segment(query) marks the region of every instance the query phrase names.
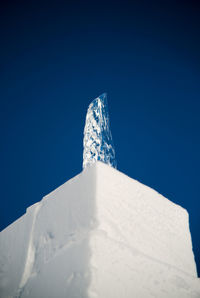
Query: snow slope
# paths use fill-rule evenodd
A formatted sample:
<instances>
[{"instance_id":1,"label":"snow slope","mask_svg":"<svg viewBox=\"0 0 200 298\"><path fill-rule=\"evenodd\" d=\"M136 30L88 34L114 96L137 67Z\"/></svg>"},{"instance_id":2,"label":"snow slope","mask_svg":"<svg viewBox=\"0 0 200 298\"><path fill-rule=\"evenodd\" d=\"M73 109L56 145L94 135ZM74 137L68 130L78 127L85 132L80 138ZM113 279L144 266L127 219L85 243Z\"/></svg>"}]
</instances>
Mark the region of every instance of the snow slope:
<instances>
[{"instance_id":1,"label":"snow slope","mask_svg":"<svg viewBox=\"0 0 200 298\"><path fill-rule=\"evenodd\" d=\"M188 222L188 215L186 210L168 200L150 188L132 179L103 163L98 162L67 182L48 195L40 202L28 208L26 214L0 233L0 297L5 298L11 297L52 298L74 297L103 298L131 298L168 297L173 298L200 297L200 284L196 271Z\"/></svg>"}]
</instances>

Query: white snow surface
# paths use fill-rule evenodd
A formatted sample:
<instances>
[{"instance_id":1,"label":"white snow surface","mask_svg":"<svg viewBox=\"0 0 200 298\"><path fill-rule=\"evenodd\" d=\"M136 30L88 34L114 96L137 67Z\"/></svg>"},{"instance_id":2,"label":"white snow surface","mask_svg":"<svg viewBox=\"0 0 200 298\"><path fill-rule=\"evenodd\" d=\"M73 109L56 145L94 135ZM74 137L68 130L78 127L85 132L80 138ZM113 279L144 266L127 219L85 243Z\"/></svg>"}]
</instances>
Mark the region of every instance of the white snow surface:
<instances>
[{"instance_id":1,"label":"white snow surface","mask_svg":"<svg viewBox=\"0 0 200 298\"><path fill-rule=\"evenodd\" d=\"M200 297L200 282L197 276L192 247L188 221L188 214L186 210L170 201L152 189L110 167L99 161L72 179L67 182L45 197L38 203L28 208L26 214L0 233L0 298L23 298L27 297L34 298L83 298L143 298L158 297L183 298Z\"/></svg>"}]
</instances>

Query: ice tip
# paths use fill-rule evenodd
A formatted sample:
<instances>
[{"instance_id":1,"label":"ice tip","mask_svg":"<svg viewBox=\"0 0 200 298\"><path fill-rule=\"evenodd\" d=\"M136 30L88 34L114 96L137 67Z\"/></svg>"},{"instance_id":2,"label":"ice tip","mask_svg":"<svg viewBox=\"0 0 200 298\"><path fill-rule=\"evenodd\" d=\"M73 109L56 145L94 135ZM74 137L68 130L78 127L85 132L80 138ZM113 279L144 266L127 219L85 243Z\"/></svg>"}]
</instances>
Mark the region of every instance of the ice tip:
<instances>
[{"instance_id":1,"label":"ice tip","mask_svg":"<svg viewBox=\"0 0 200 298\"><path fill-rule=\"evenodd\" d=\"M98 101L102 102L103 104L107 104L107 93L105 92L103 93L94 99L91 103L94 103Z\"/></svg>"},{"instance_id":2,"label":"ice tip","mask_svg":"<svg viewBox=\"0 0 200 298\"><path fill-rule=\"evenodd\" d=\"M101 94L98 98L102 99L107 98L107 93L105 92Z\"/></svg>"},{"instance_id":3,"label":"ice tip","mask_svg":"<svg viewBox=\"0 0 200 298\"><path fill-rule=\"evenodd\" d=\"M90 103L87 113L86 118L84 130L83 149L83 169L89 166L97 161L101 161L115 168L116 168L116 163L114 146L111 133L110 126L108 109L107 100L107 93L102 93Z\"/></svg>"}]
</instances>

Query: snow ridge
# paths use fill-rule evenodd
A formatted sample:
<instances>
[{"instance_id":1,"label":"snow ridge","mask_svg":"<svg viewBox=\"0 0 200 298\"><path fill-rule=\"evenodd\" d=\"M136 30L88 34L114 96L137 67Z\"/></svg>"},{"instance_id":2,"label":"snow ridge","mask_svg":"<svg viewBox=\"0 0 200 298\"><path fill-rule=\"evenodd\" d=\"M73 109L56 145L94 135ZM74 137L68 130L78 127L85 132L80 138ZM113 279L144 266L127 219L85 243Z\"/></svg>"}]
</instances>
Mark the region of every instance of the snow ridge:
<instances>
[{"instance_id":1,"label":"snow ridge","mask_svg":"<svg viewBox=\"0 0 200 298\"><path fill-rule=\"evenodd\" d=\"M98 160L103 162L115 168L116 168L117 163L116 163L114 146L111 133L109 121L109 116L107 102L107 97L106 92L100 96L92 101L88 108L85 125L84 132L84 136L83 145L84 149L83 154L83 169L89 166Z\"/></svg>"},{"instance_id":2,"label":"snow ridge","mask_svg":"<svg viewBox=\"0 0 200 298\"><path fill-rule=\"evenodd\" d=\"M32 273L33 266L35 261L35 248L33 243L35 226L37 215L41 207L41 202L34 204L35 210L34 208L34 212L32 226L31 228L29 241L27 251L26 261L25 262L24 269L21 280L19 285L18 292L16 297L20 297L24 287L25 287L26 284Z\"/></svg>"}]
</instances>

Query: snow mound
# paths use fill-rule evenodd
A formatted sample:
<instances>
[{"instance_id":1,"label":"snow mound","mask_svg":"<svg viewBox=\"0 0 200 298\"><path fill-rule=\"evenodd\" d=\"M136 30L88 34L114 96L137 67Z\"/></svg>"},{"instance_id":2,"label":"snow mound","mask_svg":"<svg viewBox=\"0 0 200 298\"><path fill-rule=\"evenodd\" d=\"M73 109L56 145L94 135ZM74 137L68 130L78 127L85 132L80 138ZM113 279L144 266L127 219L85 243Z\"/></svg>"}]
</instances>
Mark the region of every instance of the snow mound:
<instances>
[{"instance_id":1,"label":"snow mound","mask_svg":"<svg viewBox=\"0 0 200 298\"><path fill-rule=\"evenodd\" d=\"M170 201L150 188L106 165L98 162L64 184L48 195L40 202L28 208L26 214L0 233L0 297L41 298L50 297L89 298L130 298L134 297L143 298L158 297L183 298L200 297L200 285L196 271L186 210Z\"/></svg>"}]
</instances>

